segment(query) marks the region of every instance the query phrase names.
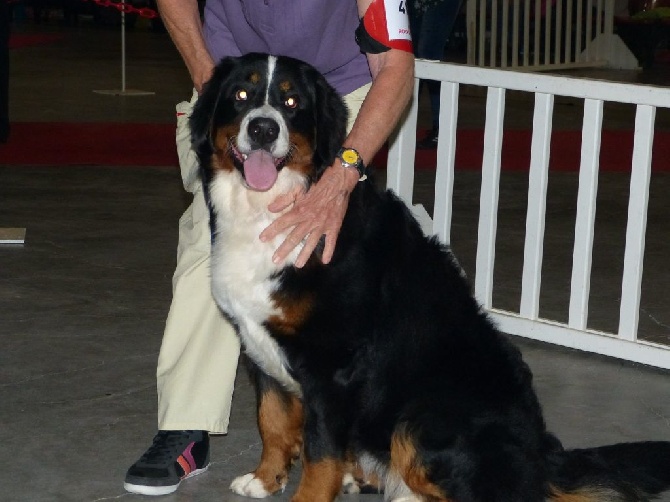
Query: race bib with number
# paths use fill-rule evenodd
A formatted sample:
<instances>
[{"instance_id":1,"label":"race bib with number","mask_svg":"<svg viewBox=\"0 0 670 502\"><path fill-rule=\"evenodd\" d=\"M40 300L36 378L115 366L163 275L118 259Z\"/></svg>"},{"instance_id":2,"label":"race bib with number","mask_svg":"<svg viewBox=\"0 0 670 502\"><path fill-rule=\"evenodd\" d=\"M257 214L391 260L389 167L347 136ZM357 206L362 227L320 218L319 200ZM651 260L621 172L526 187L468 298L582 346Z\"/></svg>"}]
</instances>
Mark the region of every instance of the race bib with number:
<instances>
[{"instance_id":1,"label":"race bib with number","mask_svg":"<svg viewBox=\"0 0 670 502\"><path fill-rule=\"evenodd\" d=\"M361 21L367 35L380 44L388 49L393 48L409 52L413 52L409 23L405 0L373 0Z\"/></svg>"}]
</instances>

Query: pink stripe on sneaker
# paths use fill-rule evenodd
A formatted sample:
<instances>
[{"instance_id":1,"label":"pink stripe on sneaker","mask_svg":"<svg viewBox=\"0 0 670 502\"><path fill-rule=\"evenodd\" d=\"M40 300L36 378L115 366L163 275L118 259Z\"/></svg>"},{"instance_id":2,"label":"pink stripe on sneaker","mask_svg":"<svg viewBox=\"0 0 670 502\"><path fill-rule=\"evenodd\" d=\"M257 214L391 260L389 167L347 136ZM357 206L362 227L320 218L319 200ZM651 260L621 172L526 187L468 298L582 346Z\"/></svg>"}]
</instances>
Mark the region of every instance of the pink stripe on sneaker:
<instances>
[{"instance_id":1,"label":"pink stripe on sneaker","mask_svg":"<svg viewBox=\"0 0 670 502\"><path fill-rule=\"evenodd\" d=\"M195 443L196 442L191 442L184 451L178 460L180 464L184 470L186 476L195 470L196 470L197 466L192 454L192 449Z\"/></svg>"}]
</instances>

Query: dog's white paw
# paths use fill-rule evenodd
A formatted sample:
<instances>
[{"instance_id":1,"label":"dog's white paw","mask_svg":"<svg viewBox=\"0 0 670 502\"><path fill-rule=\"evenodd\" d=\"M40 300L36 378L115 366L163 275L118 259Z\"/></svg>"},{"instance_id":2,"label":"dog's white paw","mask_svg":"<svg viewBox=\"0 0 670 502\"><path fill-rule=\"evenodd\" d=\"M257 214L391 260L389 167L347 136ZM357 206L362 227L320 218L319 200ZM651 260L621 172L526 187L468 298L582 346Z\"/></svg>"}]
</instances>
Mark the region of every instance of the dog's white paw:
<instances>
[{"instance_id":1,"label":"dog's white paw","mask_svg":"<svg viewBox=\"0 0 670 502\"><path fill-rule=\"evenodd\" d=\"M360 493L360 489L354 477L351 473L346 473L343 478L342 483L342 493L347 494L356 494Z\"/></svg>"},{"instance_id":2,"label":"dog's white paw","mask_svg":"<svg viewBox=\"0 0 670 502\"><path fill-rule=\"evenodd\" d=\"M229 488L236 494L254 498L264 498L269 496L270 494L263 485L260 479L256 477L253 473L249 473L235 478Z\"/></svg>"},{"instance_id":3,"label":"dog's white paw","mask_svg":"<svg viewBox=\"0 0 670 502\"><path fill-rule=\"evenodd\" d=\"M391 502L421 502L422 499L414 495L407 495L409 496L404 496L397 498L392 499Z\"/></svg>"}]
</instances>

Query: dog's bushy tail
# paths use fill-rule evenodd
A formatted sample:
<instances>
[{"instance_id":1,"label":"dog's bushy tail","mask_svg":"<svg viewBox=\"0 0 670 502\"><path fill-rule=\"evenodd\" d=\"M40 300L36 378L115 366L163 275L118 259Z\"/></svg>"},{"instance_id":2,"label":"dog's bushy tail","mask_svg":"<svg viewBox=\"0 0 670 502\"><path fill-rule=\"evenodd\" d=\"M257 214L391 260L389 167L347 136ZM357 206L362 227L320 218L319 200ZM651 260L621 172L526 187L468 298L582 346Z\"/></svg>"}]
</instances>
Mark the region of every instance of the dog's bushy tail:
<instances>
[{"instance_id":1,"label":"dog's bushy tail","mask_svg":"<svg viewBox=\"0 0 670 502\"><path fill-rule=\"evenodd\" d=\"M637 443L623 443L596 448L568 450L551 454L551 463L552 469L551 478L553 493L550 500L557 502L642 502L651 500L654 496L670 487L670 442L641 442Z\"/></svg>"}]
</instances>

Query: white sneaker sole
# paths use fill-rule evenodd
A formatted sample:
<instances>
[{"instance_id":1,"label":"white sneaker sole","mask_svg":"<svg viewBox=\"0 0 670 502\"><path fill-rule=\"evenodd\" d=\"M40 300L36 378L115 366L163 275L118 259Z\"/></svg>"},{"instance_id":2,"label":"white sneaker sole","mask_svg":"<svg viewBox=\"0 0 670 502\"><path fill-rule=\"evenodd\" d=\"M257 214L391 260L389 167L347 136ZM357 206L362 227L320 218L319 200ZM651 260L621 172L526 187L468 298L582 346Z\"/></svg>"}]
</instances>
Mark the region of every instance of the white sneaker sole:
<instances>
[{"instance_id":1,"label":"white sneaker sole","mask_svg":"<svg viewBox=\"0 0 670 502\"><path fill-rule=\"evenodd\" d=\"M209 464L201 469L196 469L182 479L174 485L166 486L159 486L143 485L124 482L124 489L131 493L150 496L158 496L170 494L175 492L183 481L197 475L207 471Z\"/></svg>"}]
</instances>

